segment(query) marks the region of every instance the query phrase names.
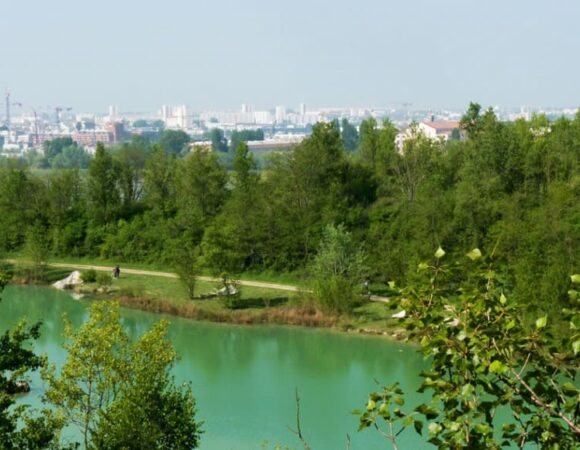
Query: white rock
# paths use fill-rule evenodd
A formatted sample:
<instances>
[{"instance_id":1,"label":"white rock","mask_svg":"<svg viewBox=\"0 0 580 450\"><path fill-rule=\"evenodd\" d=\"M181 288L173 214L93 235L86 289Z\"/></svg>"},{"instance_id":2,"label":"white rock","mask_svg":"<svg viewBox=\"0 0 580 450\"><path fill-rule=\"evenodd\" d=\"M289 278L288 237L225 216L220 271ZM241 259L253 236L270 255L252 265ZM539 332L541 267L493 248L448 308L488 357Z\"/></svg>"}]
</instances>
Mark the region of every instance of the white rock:
<instances>
[{"instance_id":1,"label":"white rock","mask_svg":"<svg viewBox=\"0 0 580 450\"><path fill-rule=\"evenodd\" d=\"M58 289L66 289L83 283L81 277L80 271L73 271L69 276L52 284L52 286Z\"/></svg>"}]
</instances>

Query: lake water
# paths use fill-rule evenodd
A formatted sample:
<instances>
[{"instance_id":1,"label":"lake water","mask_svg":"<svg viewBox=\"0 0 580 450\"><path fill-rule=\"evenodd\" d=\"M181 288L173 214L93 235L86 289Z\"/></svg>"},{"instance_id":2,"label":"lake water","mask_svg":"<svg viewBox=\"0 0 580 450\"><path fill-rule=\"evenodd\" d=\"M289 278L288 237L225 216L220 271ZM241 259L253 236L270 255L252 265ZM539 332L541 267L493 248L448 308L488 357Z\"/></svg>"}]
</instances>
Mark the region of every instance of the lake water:
<instances>
[{"instance_id":1,"label":"lake water","mask_svg":"<svg viewBox=\"0 0 580 450\"><path fill-rule=\"evenodd\" d=\"M421 356L408 346L376 337L349 335L321 330L284 327L223 325L166 317L171 321L170 338L181 359L173 369L177 382L191 381L198 408L197 418L204 421L201 450L224 450L271 449L278 444L294 449L303 448L297 438L289 429L295 427L295 408L294 393L297 388L301 399L302 431L313 450L336 450L346 448L346 434L351 435L351 450L387 449L391 446L374 431L357 432L358 418L351 414L352 410L365 407L368 392L378 389L375 380L385 384L400 382L410 402L418 402L415 392L420 382L418 374L426 366ZM63 313L77 326L87 317L87 302L74 300L68 294L47 288L8 286L2 294L0 306L0 333L25 316L29 323L42 319L41 337L36 344L37 353L47 354L50 361L60 365L66 356L62 347ZM137 337L161 316L155 314L123 309L123 321L131 336ZM399 438L400 448L427 448L425 441L408 429ZM45 385L35 374L32 378L32 393L23 398L30 404L38 405Z\"/></svg>"}]
</instances>

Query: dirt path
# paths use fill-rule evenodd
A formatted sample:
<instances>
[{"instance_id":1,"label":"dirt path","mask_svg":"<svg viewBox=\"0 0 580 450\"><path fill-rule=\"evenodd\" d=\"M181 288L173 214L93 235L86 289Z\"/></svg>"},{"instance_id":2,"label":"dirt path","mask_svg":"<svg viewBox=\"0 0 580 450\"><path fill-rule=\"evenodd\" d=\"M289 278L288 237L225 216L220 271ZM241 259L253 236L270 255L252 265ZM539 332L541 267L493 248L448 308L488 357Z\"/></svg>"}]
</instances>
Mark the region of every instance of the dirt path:
<instances>
[{"instance_id":1,"label":"dirt path","mask_svg":"<svg viewBox=\"0 0 580 450\"><path fill-rule=\"evenodd\" d=\"M238 283L242 286L255 287L260 288L294 292L310 292L310 290L296 286L276 283L265 282L245 280L239 280ZM90 265L71 263L49 263L48 265L52 267L85 270L92 269L97 271L112 272L113 267L96 265ZM121 274L126 274L172 278L178 278L177 274L169 272L156 271L136 269L126 268L122 268ZM369 300L377 302L388 303L389 298L372 295ZM218 278L203 276L199 276L198 280L209 282L217 282L222 281ZM13 260L9 260L10 263L16 263L19 261Z\"/></svg>"}]
</instances>

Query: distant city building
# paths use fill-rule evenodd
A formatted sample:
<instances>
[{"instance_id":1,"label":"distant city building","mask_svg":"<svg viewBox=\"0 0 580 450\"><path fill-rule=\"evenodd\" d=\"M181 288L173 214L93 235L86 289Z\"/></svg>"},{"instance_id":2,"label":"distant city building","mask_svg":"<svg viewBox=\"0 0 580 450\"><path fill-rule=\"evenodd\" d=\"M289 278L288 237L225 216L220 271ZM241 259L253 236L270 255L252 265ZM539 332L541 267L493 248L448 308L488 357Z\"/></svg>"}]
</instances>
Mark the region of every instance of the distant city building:
<instances>
[{"instance_id":1,"label":"distant city building","mask_svg":"<svg viewBox=\"0 0 580 450\"><path fill-rule=\"evenodd\" d=\"M285 122L286 120L286 110L285 106L276 106L275 111L275 119L276 123L281 124Z\"/></svg>"},{"instance_id":2,"label":"distant city building","mask_svg":"<svg viewBox=\"0 0 580 450\"><path fill-rule=\"evenodd\" d=\"M442 139L445 141L451 139L454 132L459 133L460 125L458 121L431 120L418 123L418 130L424 134L427 138L432 139ZM458 137L460 136L458 133Z\"/></svg>"},{"instance_id":3,"label":"distant city building","mask_svg":"<svg viewBox=\"0 0 580 450\"><path fill-rule=\"evenodd\" d=\"M274 121L273 117L270 111L257 111L255 112L254 113L254 122L259 125L265 125L272 124Z\"/></svg>"},{"instance_id":4,"label":"distant city building","mask_svg":"<svg viewBox=\"0 0 580 450\"><path fill-rule=\"evenodd\" d=\"M118 107L115 105L109 105L109 117L111 120L116 117L118 116Z\"/></svg>"},{"instance_id":5,"label":"distant city building","mask_svg":"<svg viewBox=\"0 0 580 450\"><path fill-rule=\"evenodd\" d=\"M122 142L128 140L130 136L128 132L126 131L123 123L119 122L110 122L105 125L105 130L111 135L112 141L114 144Z\"/></svg>"},{"instance_id":6,"label":"distant city building","mask_svg":"<svg viewBox=\"0 0 580 450\"><path fill-rule=\"evenodd\" d=\"M188 114L186 105L175 106L163 105L161 109L161 118L165 124L167 128L180 129L185 129L189 126L188 119Z\"/></svg>"},{"instance_id":7,"label":"distant city building","mask_svg":"<svg viewBox=\"0 0 580 450\"><path fill-rule=\"evenodd\" d=\"M296 145L303 141L306 137L306 135L285 135L270 139L266 139L262 141L248 141L247 144L250 151L257 152L286 151L292 149Z\"/></svg>"},{"instance_id":8,"label":"distant city building","mask_svg":"<svg viewBox=\"0 0 580 450\"><path fill-rule=\"evenodd\" d=\"M108 145L113 144L114 142L113 134L108 131L104 130L93 130L91 131L79 131L72 133L71 137L73 141L79 145L86 147L95 147L98 142Z\"/></svg>"}]
</instances>

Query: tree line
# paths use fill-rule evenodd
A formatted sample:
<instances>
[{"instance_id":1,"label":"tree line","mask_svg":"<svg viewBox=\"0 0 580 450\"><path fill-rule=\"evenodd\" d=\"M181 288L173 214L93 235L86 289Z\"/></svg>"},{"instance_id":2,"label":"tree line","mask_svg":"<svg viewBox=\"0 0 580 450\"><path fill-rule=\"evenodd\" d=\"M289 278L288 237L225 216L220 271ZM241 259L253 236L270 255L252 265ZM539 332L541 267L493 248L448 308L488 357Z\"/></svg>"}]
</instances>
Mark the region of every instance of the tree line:
<instances>
[{"instance_id":1,"label":"tree line","mask_svg":"<svg viewBox=\"0 0 580 450\"><path fill-rule=\"evenodd\" d=\"M358 131L336 122L315 125L312 135L288 153L274 154L260 171L246 144L237 145L229 170L215 152L198 150L182 155L161 146L135 142L111 149L99 145L86 173L73 170L52 171L49 176L36 175L23 166L0 169L0 241L5 251L42 248L56 255L104 257L121 261L150 262L188 269L204 267L218 275L260 270L310 273L319 307L341 312L350 308L354 286L364 278L404 286L394 307L402 310L402 324L431 362L431 369L422 374L422 391L430 392L432 400L407 411L403 392L395 383L371 394L361 417L361 429L381 426L395 449L398 433L409 427L422 434L425 423L428 441L440 448L524 448L531 443L547 448L576 448L580 434L576 360L580 349L578 302L580 221L580 116L550 121L542 115L507 123L472 103L460 122L464 140L429 140L412 125L401 148L394 143L398 130L388 121L365 120ZM119 327L116 306L105 304L95 307L86 326L68 332L69 359L60 375L47 367L44 374L51 387L46 396L59 412L80 423L86 445L106 449L136 443L162 449L176 426L187 431L173 448L191 448L198 444L199 429L193 418L195 405L189 390L176 388L167 372L174 358L161 323L132 345ZM18 431L19 416L11 413L10 381L4 373L41 367L40 361L22 345L38 336L38 326L7 333L0 344L19 358L10 361L0 358L0 412L7 442L15 449L27 442L46 442L37 448L51 446L64 419L47 412L40 418L28 417L22 432ZM155 434L130 436L126 433L133 419L146 423ZM91 399L82 389L93 376L101 380L107 381ZM509 407L510 421L499 430L496 410ZM142 382L134 383L125 375L128 364L136 367ZM94 414L89 416L78 405L89 405ZM168 413L177 408L185 413L177 417ZM93 351L96 342L103 343L102 352ZM155 371L138 371L153 364ZM104 398L101 409L91 407Z\"/></svg>"},{"instance_id":2,"label":"tree line","mask_svg":"<svg viewBox=\"0 0 580 450\"><path fill-rule=\"evenodd\" d=\"M197 253L211 271L238 274L247 270L304 271L313 262L328 226L342 227L359 250L364 251L367 275L374 281L408 283L416 277L416 265L440 244L452 254L462 254L475 247L491 251L504 263L515 296L530 308L555 309L566 299L566 278L578 265L580 116L549 121L544 115L508 123L500 121L491 110L481 111L478 105L471 105L461 122L465 140L447 142L428 139L412 126L400 150L395 143L397 129L387 120L379 124L372 118L364 121L353 139L353 130L336 122L315 125L311 136L287 153L272 155L264 168L258 170L254 157L242 141L236 146L229 171L216 153L196 150L182 157L167 145L136 141L109 149L99 145L86 174L73 170L56 171L48 176L33 174L26 167L4 168L0 171L0 243L6 252L21 249L31 228L43 236L50 251L59 256L91 256L126 261L173 264L176 253ZM345 148L356 141L354 152ZM557 301L544 300L554 293Z\"/></svg>"}]
</instances>

